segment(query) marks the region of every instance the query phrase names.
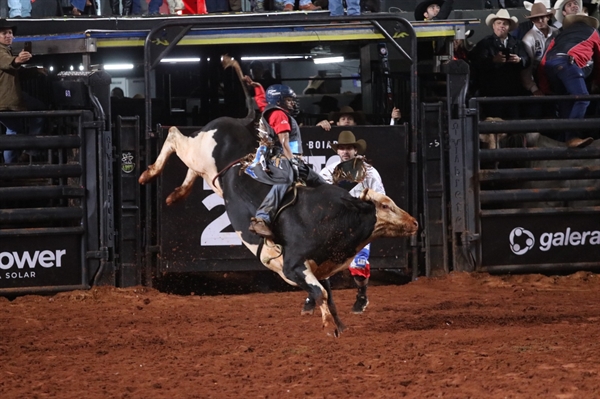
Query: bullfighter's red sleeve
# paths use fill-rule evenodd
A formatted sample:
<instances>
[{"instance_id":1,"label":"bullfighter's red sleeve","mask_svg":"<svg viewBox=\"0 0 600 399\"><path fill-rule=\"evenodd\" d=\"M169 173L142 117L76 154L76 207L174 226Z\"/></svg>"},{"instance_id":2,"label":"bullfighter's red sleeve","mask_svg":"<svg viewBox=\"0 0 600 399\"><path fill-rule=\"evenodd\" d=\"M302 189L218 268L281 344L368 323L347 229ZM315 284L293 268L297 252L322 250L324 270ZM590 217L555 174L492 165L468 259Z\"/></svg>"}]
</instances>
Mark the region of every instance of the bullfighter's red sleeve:
<instances>
[{"instance_id":1,"label":"bullfighter's red sleeve","mask_svg":"<svg viewBox=\"0 0 600 399\"><path fill-rule=\"evenodd\" d=\"M265 91L261 84L256 86L254 86L255 92L255 101L258 107L260 112L263 112L267 105Z\"/></svg>"}]
</instances>

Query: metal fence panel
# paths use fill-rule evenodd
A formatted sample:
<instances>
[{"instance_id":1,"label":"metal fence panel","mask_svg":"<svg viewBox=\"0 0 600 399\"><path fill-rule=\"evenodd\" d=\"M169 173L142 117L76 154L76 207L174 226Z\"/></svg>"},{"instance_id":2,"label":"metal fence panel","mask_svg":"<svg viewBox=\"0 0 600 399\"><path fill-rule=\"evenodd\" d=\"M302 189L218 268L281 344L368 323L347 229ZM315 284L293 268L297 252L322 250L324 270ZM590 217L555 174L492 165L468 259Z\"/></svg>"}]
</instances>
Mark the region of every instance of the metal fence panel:
<instances>
[{"instance_id":1,"label":"metal fence panel","mask_svg":"<svg viewBox=\"0 0 600 399\"><path fill-rule=\"evenodd\" d=\"M111 229L104 213L111 213L110 187L107 182L104 188L99 187L107 178L103 160L107 158L106 148L102 148L104 133L94 120L94 114L89 111L47 111L26 113L5 113L14 117L33 116L46 118L46 130L42 136L0 136L0 150L36 148L44 150L42 158L33 160L28 164L3 164L0 171L0 295L41 292L52 292L88 288L100 270L101 260L107 258L106 240L100 238L103 230Z\"/></svg>"}]
</instances>

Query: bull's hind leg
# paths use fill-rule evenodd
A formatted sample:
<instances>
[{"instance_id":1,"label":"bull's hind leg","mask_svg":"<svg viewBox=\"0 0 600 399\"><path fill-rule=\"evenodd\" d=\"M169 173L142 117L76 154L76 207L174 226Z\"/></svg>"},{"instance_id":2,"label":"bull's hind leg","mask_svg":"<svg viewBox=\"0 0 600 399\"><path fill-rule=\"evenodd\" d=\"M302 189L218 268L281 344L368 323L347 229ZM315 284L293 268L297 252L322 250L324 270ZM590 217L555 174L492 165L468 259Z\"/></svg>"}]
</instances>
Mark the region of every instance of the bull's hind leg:
<instances>
[{"instance_id":1,"label":"bull's hind leg","mask_svg":"<svg viewBox=\"0 0 600 399\"><path fill-rule=\"evenodd\" d=\"M143 185L155 179L159 175L161 174L168 159L172 153L177 151L177 145L180 140L184 139L184 137L176 127L171 127L159 155L154 164L148 166L147 170L143 172L139 179L139 183Z\"/></svg>"},{"instance_id":2,"label":"bull's hind leg","mask_svg":"<svg viewBox=\"0 0 600 399\"><path fill-rule=\"evenodd\" d=\"M188 169L185 180L180 187L175 188L175 190L168 196L166 200L166 204L170 206L171 205L178 200L186 198L191 192L192 187L194 182L199 175L191 169Z\"/></svg>"}]
</instances>

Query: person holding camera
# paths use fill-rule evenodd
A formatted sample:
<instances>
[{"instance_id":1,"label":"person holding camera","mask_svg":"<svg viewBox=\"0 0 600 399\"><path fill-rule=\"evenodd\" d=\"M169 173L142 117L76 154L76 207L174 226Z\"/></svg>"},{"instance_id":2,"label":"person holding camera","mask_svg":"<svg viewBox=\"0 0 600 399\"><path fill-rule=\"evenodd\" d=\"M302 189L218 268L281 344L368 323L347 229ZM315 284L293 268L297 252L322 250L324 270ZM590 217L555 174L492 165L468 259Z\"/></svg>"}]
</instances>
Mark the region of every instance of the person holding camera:
<instances>
[{"instance_id":1,"label":"person holding camera","mask_svg":"<svg viewBox=\"0 0 600 399\"><path fill-rule=\"evenodd\" d=\"M530 59L523 42L508 34L518 26L518 19L510 15L507 9L501 9L496 13L490 14L486 19L486 25L492 29L493 33L479 41L470 55L475 84L478 96L500 97L509 96L519 96L528 94L522 84L521 72L530 65ZM484 107L485 117L498 117L506 119L515 119L519 117L519 104L507 103L496 103L491 106Z\"/></svg>"}]
</instances>

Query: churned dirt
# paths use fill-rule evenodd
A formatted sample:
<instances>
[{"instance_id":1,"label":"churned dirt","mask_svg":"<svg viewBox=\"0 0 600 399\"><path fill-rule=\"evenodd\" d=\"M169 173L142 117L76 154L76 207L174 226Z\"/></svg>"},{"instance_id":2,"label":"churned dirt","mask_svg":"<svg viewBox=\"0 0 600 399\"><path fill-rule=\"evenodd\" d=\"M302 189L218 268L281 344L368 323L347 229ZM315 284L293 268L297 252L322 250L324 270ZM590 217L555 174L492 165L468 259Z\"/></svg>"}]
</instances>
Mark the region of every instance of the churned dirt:
<instances>
[{"instance_id":1,"label":"churned dirt","mask_svg":"<svg viewBox=\"0 0 600 399\"><path fill-rule=\"evenodd\" d=\"M362 316L349 313L356 292L352 289L335 289L334 295L348 329L339 339L324 334L319 316L299 316L304 295L300 291L210 296L194 295L180 296L140 287L124 289L102 287L47 296L22 296L11 301L0 297L0 398L168 398L439 398L600 398L600 277L584 271L570 276L552 277L537 275L503 276L457 273L441 278L423 278L405 285L386 285L369 287L370 306Z\"/></svg>"}]
</instances>

